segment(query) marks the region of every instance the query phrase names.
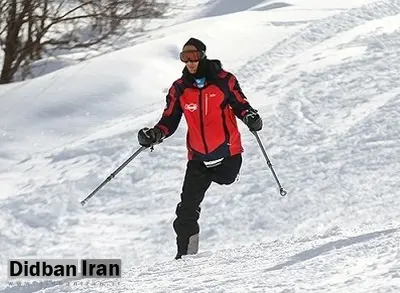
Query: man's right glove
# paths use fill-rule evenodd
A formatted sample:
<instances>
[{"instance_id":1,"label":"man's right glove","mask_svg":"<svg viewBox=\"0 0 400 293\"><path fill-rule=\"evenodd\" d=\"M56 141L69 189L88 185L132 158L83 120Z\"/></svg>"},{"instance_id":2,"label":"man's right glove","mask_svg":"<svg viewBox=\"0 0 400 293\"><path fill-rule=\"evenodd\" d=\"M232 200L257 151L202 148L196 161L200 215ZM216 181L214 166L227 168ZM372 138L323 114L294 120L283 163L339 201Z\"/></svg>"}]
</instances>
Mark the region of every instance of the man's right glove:
<instances>
[{"instance_id":1,"label":"man's right glove","mask_svg":"<svg viewBox=\"0 0 400 293\"><path fill-rule=\"evenodd\" d=\"M259 115L255 109L249 109L243 118L243 122L247 125L250 131L259 131L261 130L263 125L261 117Z\"/></svg>"},{"instance_id":2,"label":"man's right glove","mask_svg":"<svg viewBox=\"0 0 400 293\"><path fill-rule=\"evenodd\" d=\"M155 144L158 144L162 142L165 136L161 129L157 127L151 128L150 129L146 127L146 128L141 129L138 133L138 140L140 145L142 146L149 147Z\"/></svg>"}]
</instances>

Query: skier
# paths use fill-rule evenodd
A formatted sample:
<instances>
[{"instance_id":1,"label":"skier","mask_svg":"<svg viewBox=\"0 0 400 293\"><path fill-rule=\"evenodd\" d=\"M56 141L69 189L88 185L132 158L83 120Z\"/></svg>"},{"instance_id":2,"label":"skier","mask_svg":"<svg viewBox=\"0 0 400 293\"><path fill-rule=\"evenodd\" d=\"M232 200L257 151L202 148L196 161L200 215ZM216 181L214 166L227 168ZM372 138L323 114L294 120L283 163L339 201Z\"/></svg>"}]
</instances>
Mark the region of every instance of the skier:
<instances>
[{"instance_id":1,"label":"skier","mask_svg":"<svg viewBox=\"0 0 400 293\"><path fill-rule=\"evenodd\" d=\"M258 131L262 129L262 120L257 111L251 106L243 93L235 76L223 69L220 61L208 59L206 55L206 45L201 41L195 38L190 38L184 45L179 59L185 64L182 76L173 83L166 97L166 106L158 123L152 128L142 128L138 133L138 140L140 145L148 147L160 143L175 132L183 114L188 126L186 141L188 152L188 160L180 200L175 211L176 217L173 223L173 227L176 234L177 252L175 259L180 259L183 255L194 254L198 252L200 228L198 222L201 210L200 205L204 198L206 192L212 182L222 185L231 185L238 176L242 163L242 154L243 150L240 135L237 124L236 117L243 121L251 131Z\"/></svg>"}]
</instances>

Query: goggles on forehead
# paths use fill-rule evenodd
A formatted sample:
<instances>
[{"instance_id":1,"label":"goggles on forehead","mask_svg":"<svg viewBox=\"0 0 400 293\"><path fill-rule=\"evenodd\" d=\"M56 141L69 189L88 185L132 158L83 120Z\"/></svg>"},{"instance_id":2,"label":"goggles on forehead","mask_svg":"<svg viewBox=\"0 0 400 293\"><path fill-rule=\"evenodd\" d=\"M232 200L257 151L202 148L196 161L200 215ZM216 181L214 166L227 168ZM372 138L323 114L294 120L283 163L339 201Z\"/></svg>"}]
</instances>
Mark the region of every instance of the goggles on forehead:
<instances>
[{"instance_id":1,"label":"goggles on forehead","mask_svg":"<svg viewBox=\"0 0 400 293\"><path fill-rule=\"evenodd\" d=\"M182 51L180 54L180 59L182 62L187 63L188 61L197 62L202 59L204 59L206 55L205 54L203 51L191 50L189 51Z\"/></svg>"}]
</instances>

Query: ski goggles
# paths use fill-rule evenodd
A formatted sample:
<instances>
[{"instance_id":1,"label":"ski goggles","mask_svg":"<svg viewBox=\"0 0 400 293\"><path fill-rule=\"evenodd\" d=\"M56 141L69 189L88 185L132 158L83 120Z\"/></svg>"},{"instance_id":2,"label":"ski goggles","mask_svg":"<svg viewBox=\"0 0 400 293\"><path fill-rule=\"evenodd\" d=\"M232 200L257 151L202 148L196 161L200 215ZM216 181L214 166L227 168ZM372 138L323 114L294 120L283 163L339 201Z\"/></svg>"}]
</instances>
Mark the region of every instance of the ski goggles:
<instances>
[{"instance_id":1,"label":"ski goggles","mask_svg":"<svg viewBox=\"0 0 400 293\"><path fill-rule=\"evenodd\" d=\"M205 54L203 51L191 50L189 51L182 51L180 54L180 59L182 62L187 63L188 61L197 62L205 58Z\"/></svg>"}]
</instances>

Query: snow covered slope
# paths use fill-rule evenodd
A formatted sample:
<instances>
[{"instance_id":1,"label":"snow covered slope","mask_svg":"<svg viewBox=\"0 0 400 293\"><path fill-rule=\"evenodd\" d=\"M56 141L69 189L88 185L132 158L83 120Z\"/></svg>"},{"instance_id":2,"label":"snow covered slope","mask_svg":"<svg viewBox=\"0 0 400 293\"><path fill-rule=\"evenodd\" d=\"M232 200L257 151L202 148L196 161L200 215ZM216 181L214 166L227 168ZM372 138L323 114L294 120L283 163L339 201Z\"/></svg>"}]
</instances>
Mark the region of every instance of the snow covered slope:
<instances>
[{"instance_id":1,"label":"snow covered slope","mask_svg":"<svg viewBox=\"0 0 400 293\"><path fill-rule=\"evenodd\" d=\"M47 288L46 292L58 293L65 292L131 292L294 292L336 292L340 293L357 292L398 292L400 284L400 268L398 247L400 235L396 228L344 236L340 231L334 231L314 237L282 239L213 252L204 252L178 262L169 261L133 267L123 275L122 280L73 280L62 282L36 284L23 288L21 292L34 292L43 288ZM16 292L12 289L4 292Z\"/></svg>"},{"instance_id":2,"label":"snow covered slope","mask_svg":"<svg viewBox=\"0 0 400 293\"><path fill-rule=\"evenodd\" d=\"M154 31L147 41L29 81L0 87L1 106L0 111L0 236L2 281L6 281L6 261L10 258L92 258L114 257L123 259L125 272L120 284L112 283L114 292L400 292L400 234L399 230L400 148L400 84L399 80L400 60L400 1L337 1L333 4L315 0L281 1L249 1L247 5L222 0L211 1L195 20ZM182 45L192 35L205 41L209 58L220 58L226 69L236 74L246 95L263 117L264 127L260 135L281 182L288 192L286 197L281 197L253 136L241 125L245 150L240 180L229 187L212 185L202 205L200 254L174 262L175 244L172 223L186 164L184 120L176 133L152 152L142 153L83 208L78 203L137 149L136 134L141 127L153 125L160 117L166 91L183 69L177 57ZM95 284L65 284L59 287L44 283L17 288L12 285L3 290L7 292L42 292L110 292L110 287Z\"/></svg>"}]
</instances>

